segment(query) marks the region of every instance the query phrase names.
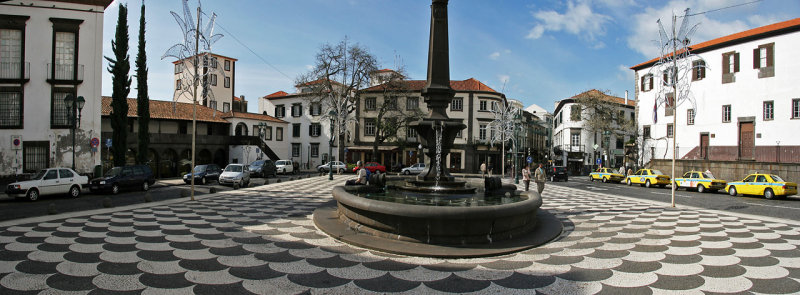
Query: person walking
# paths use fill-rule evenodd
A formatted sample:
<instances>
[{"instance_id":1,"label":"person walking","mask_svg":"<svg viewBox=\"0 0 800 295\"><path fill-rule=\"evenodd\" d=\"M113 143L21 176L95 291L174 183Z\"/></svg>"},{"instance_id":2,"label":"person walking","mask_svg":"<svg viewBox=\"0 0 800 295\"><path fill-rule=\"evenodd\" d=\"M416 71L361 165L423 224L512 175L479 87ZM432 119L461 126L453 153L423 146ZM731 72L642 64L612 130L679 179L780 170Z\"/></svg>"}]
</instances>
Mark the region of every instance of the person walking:
<instances>
[{"instance_id":1,"label":"person walking","mask_svg":"<svg viewBox=\"0 0 800 295\"><path fill-rule=\"evenodd\" d=\"M530 165L528 164L527 163L522 171L523 181L525 185L525 191L529 191L529 189L531 178Z\"/></svg>"},{"instance_id":2,"label":"person walking","mask_svg":"<svg viewBox=\"0 0 800 295\"><path fill-rule=\"evenodd\" d=\"M540 163L535 171L534 178L537 185L537 190L540 195L543 191L545 186L546 177L545 172L543 168L543 165Z\"/></svg>"},{"instance_id":3,"label":"person walking","mask_svg":"<svg viewBox=\"0 0 800 295\"><path fill-rule=\"evenodd\" d=\"M482 178L485 178L486 174L486 169L487 169L485 161L483 162L482 162L479 169L480 169Z\"/></svg>"},{"instance_id":4,"label":"person walking","mask_svg":"<svg viewBox=\"0 0 800 295\"><path fill-rule=\"evenodd\" d=\"M490 161L487 167L488 175L490 177L492 177L493 170L493 166Z\"/></svg>"}]
</instances>

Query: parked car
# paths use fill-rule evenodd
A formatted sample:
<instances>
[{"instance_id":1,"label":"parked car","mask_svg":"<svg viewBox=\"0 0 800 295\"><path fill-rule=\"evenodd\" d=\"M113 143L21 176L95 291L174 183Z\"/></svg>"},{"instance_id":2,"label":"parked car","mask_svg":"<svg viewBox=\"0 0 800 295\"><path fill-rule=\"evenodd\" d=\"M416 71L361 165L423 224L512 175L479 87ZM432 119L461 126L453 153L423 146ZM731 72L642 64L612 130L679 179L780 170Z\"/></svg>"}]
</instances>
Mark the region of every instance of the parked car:
<instances>
[{"instance_id":1,"label":"parked car","mask_svg":"<svg viewBox=\"0 0 800 295\"><path fill-rule=\"evenodd\" d=\"M337 171L336 172L341 174L342 173L346 170L346 164L340 161L332 161L333 171ZM322 173L324 172L328 172L330 169L331 162L323 164L317 166L317 170Z\"/></svg>"},{"instance_id":2,"label":"parked car","mask_svg":"<svg viewBox=\"0 0 800 295\"><path fill-rule=\"evenodd\" d=\"M121 189L139 188L145 191L149 190L150 186L155 183L155 178L149 166L145 165L133 165L129 166L115 167L106 172L103 177L92 179L89 184L90 190L94 192L108 191L114 194L118 194Z\"/></svg>"},{"instance_id":3,"label":"parked car","mask_svg":"<svg viewBox=\"0 0 800 295\"><path fill-rule=\"evenodd\" d=\"M559 180L568 181L568 175L566 167L562 166L552 166L545 169L546 171L546 176L550 179L551 183Z\"/></svg>"},{"instance_id":4,"label":"parked car","mask_svg":"<svg viewBox=\"0 0 800 295\"><path fill-rule=\"evenodd\" d=\"M290 173L296 173L297 170L295 166L291 160L279 160L275 162L276 170L277 168L277 173L285 174Z\"/></svg>"},{"instance_id":5,"label":"parked car","mask_svg":"<svg viewBox=\"0 0 800 295\"><path fill-rule=\"evenodd\" d=\"M67 168L50 168L40 170L31 180L15 182L8 185L5 192L12 197L25 197L32 201L38 200L39 196L44 195L67 194L72 197L78 197L81 193L81 188L88 183L88 177L79 175L71 169Z\"/></svg>"},{"instance_id":6,"label":"parked car","mask_svg":"<svg viewBox=\"0 0 800 295\"><path fill-rule=\"evenodd\" d=\"M368 162L364 164L364 168L370 172L371 173L385 173L386 171L386 167L376 162ZM355 174L357 171L357 167L356 167L352 169Z\"/></svg>"},{"instance_id":7,"label":"parked car","mask_svg":"<svg viewBox=\"0 0 800 295\"><path fill-rule=\"evenodd\" d=\"M625 179L625 176L614 171L614 169L608 168L599 168L597 171L590 173L590 181L599 180L605 183L610 181L615 182L620 182Z\"/></svg>"},{"instance_id":8,"label":"parked car","mask_svg":"<svg viewBox=\"0 0 800 295\"><path fill-rule=\"evenodd\" d=\"M678 188L695 189L701 193L705 192L707 190L714 192L725 188L727 183L726 181L717 179L711 174L698 171L689 171L684 173L683 177L676 178L673 183L676 187L676 191Z\"/></svg>"},{"instance_id":9,"label":"parked car","mask_svg":"<svg viewBox=\"0 0 800 295\"><path fill-rule=\"evenodd\" d=\"M264 160L258 160L251 163L248 167L252 176L257 177L267 177L271 175L276 178L277 173L277 169L275 164L272 160L266 159Z\"/></svg>"},{"instance_id":10,"label":"parked car","mask_svg":"<svg viewBox=\"0 0 800 295\"><path fill-rule=\"evenodd\" d=\"M626 182L630 187L633 184L640 184L640 186L644 186L649 188L653 186L653 185L657 185L663 188L668 184L670 184L670 176L664 175L661 171L652 169L640 169L631 175L627 175Z\"/></svg>"},{"instance_id":11,"label":"parked car","mask_svg":"<svg viewBox=\"0 0 800 295\"><path fill-rule=\"evenodd\" d=\"M402 168L401 170L401 174L406 175L414 174L418 174L422 172L425 168L425 163L416 163L412 165L413 166Z\"/></svg>"},{"instance_id":12,"label":"parked car","mask_svg":"<svg viewBox=\"0 0 800 295\"><path fill-rule=\"evenodd\" d=\"M219 178L219 185L227 185L245 187L249 186L250 180L250 175L248 165L242 164L228 164L222 173Z\"/></svg>"},{"instance_id":13,"label":"parked car","mask_svg":"<svg viewBox=\"0 0 800 295\"><path fill-rule=\"evenodd\" d=\"M732 196L737 196L738 194L749 195L761 195L768 199L772 199L778 197L784 198L787 196L797 194L797 183L793 182L787 182L777 175L771 174L757 174L759 173L749 175L741 181L727 183L725 190Z\"/></svg>"},{"instance_id":14,"label":"parked car","mask_svg":"<svg viewBox=\"0 0 800 295\"><path fill-rule=\"evenodd\" d=\"M192 175L196 184L205 184L211 181L218 181L219 176L222 172L222 169L218 165L214 164L208 164L204 165L196 165L193 173L188 173L183 176L183 179L186 184L190 184Z\"/></svg>"}]
</instances>

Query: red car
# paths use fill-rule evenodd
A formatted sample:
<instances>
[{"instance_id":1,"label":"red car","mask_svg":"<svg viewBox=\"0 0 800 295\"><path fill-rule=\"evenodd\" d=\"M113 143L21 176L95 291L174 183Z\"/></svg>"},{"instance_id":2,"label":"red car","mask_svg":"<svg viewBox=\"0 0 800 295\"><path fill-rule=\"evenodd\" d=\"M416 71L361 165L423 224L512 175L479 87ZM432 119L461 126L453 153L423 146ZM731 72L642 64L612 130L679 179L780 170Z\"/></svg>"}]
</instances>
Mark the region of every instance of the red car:
<instances>
[{"instance_id":1,"label":"red car","mask_svg":"<svg viewBox=\"0 0 800 295\"><path fill-rule=\"evenodd\" d=\"M371 173L376 173L376 171L379 171L379 173L385 173L386 171L386 167L376 162L366 162L368 163L364 164L364 168L370 172ZM357 173L358 166L353 169L353 173Z\"/></svg>"}]
</instances>

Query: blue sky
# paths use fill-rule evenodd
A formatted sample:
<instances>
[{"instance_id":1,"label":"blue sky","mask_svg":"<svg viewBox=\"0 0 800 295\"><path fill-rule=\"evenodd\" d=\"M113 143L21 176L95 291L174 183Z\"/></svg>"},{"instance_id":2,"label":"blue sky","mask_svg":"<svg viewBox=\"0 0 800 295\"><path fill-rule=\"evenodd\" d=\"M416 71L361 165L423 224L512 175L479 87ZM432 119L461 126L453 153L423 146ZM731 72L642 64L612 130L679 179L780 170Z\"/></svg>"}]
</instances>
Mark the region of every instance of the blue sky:
<instances>
[{"instance_id":1,"label":"blue sky","mask_svg":"<svg viewBox=\"0 0 800 295\"><path fill-rule=\"evenodd\" d=\"M750 2L754 0L694 0L654 1L608 0L586 1L454 0L449 3L449 19L451 80L475 78L527 106L537 104L552 112L556 101L590 89L608 90L612 94L622 97L627 89L632 99L635 82L629 67L656 56L657 19L670 20L672 12L680 15L686 7L697 13ZM202 5L204 12L217 14L217 32L227 35L216 43L213 52L238 59L236 70L236 95L245 95L251 112L257 112L257 98L281 90L292 93L295 76L308 71L320 46L325 43L337 43L345 37L366 47L378 58L382 68L394 68L397 63L404 64L411 79L425 79L430 15L430 0L302 0L284 1L262 0L203 0ZM146 1L147 47L150 98L171 101L173 90L173 59L161 60L163 53L180 39L181 32L169 11L182 12L181 0ZM764 0L753 3L694 16L693 21L701 24L691 43L696 43L768 24L800 17L800 0ZM111 45L117 20L119 2L128 4L131 63L135 59L140 0L117 0L105 12L103 54L112 57ZM103 76L103 95L111 95L110 73ZM198 1L189 0L190 6L194 10ZM233 36L259 55L254 55ZM129 97L136 97L134 85Z\"/></svg>"}]
</instances>

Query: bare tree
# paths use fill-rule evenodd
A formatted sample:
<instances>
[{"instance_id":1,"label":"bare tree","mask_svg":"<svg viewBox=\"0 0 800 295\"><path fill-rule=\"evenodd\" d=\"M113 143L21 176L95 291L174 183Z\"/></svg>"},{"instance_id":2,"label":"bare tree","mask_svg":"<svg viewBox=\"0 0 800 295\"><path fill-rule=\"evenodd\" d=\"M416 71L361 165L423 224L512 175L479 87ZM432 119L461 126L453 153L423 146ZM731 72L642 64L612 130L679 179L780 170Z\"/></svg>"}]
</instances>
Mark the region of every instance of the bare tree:
<instances>
[{"instance_id":1,"label":"bare tree","mask_svg":"<svg viewBox=\"0 0 800 295\"><path fill-rule=\"evenodd\" d=\"M571 119L576 121L582 120L586 129L594 134L601 134L601 143L610 140L610 136L614 133L617 137L628 135L633 136L637 131L637 127L633 119L626 118L623 106L619 102L615 101L614 97L607 94L608 91L601 91L593 89L585 92L575 97L576 104L573 106L581 109L576 111L571 111ZM605 144L602 149L607 153L609 144Z\"/></svg>"},{"instance_id":2,"label":"bare tree","mask_svg":"<svg viewBox=\"0 0 800 295\"><path fill-rule=\"evenodd\" d=\"M508 142L516 147L517 143L517 139L514 133L518 125L514 123L519 120L521 115L521 109L504 99L502 105L493 101L491 111L494 116L494 120L488 124L487 129L490 133L490 144L493 145L497 142L501 142L501 151L502 155L501 166L502 175L505 175L506 169L505 165L506 161L506 148L505 144Z\"/></svg>"},{"instance_id":3,"label":"bare tree","mask_svg":"<svg viewBox=\"0 0 800 295\"><path fill-rule=\"evenodd\" d=\"M376 106L376 115L374 119L376 128L375 135L375 140L373 141L372 154L373 159L378 159L378 147L385 142L392 142L396 143L400 146L404 145L405 137L399 134L400 130L407 128L409 123L416 121L422 118L424 114L418 107L414 108L404 107L400 107L400 98L405 96L407 104L410 99L416 99L419 103L419 97L411 98L412 91L408 83L405 79L405 71L402 66L398 70L387 72L387 76L380 77L386 82L380 85L381 96L384 100Z\"/></svg>"},{"instance_id":4,"label":"bare tree","mask_svg":"<svg viewBox=\"0 0 800 295\"><path fill-rule=\"evenodd\" d=\"M299 76L296 80L296 84L302 88L301 92L310 93L307 97L311 103L319 103L328 111L322 111L323 118L328 119L333 115L335 124L338 129L336 133L338 137L338 151L339 159L344 159L344 148L347 122L357 122L354 114L361 89L369 85L369 75L377 69L377 60L368 50L357 43L349 45L347 37L336 45L325 43L315 57L315 64L312 70Z\"/></svg>"}]
</instances>

